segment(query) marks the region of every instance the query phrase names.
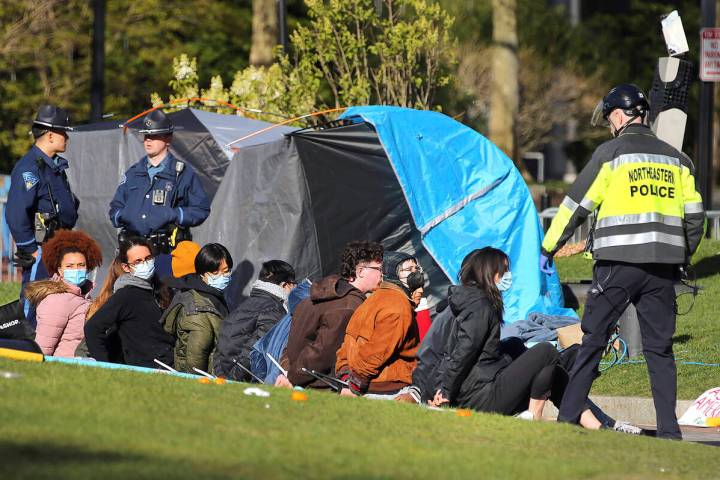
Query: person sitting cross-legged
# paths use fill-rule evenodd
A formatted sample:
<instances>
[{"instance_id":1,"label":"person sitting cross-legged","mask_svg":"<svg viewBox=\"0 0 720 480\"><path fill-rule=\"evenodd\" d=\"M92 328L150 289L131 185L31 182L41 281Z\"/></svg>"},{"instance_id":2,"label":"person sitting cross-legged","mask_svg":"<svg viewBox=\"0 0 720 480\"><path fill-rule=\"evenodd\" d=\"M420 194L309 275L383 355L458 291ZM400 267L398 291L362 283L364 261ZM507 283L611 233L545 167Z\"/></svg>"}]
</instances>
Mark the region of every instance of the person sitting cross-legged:
<instances>
[{"instance_id":1,"label":"person sitting cross-legged","mask_svg":"<svg viewBox=\"0 0 720 480\"><path fill-rule=\"evenodd\" d=\"M414 309L424 286L424 275L415 258L407 254L399 252L386 252L383 261L383 283L355 312L348 323L343 343L337 353L336 370L341 379L348 382L348 387L341 390L341 395L364 395L372 398L391 399L406 392L412 381L412 373L416 364L416 353L420 342L418 328L414 318Z\"/></svg>"}]
</instances>

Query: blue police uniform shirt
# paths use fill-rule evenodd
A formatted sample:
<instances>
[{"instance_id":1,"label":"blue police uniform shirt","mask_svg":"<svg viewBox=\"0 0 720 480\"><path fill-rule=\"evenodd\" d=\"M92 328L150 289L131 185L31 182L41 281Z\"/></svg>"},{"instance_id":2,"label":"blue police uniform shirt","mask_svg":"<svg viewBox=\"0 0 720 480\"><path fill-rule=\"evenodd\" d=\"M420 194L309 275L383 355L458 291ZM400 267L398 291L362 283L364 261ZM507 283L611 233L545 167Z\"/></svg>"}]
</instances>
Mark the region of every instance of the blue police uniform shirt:
<instances>
[{"instance_id":1,"label":"blue police uniform shirt","mask_svg":"<svg viewBox=\"0 0 720 480\"><path fill-rule=\"evenodd\" d=\"M148 167L148 157L145 156L127 170L123 177L110 204L109 217L115 228L123 228L130 232L144 236L163 230L171 223L186 227L193 227L201 224L210 214L210 203L199 179L192 168L186 164L182 172L176 177L176 159L168 152L167 156L160 165L165 165L151 177Z\"/></svg>"},{"instance_id":2,"label":"blue police uniform shirt","mask_svg":"<svg viewBox=\"0 0 720 480\"><path fill-rule=\"evenodd\" d=\"M56 155L53 159L36 146L33 146L17 163L11 172L11 183L5 215L8 226L19 250L32 253L37 250L34 227L35 213L54 213L50 191L58 208L58 218L62 228L74 228L78 217L79 201L71 191L65 172L68 167L68 160Z\"/></svg>"}]
</instances>

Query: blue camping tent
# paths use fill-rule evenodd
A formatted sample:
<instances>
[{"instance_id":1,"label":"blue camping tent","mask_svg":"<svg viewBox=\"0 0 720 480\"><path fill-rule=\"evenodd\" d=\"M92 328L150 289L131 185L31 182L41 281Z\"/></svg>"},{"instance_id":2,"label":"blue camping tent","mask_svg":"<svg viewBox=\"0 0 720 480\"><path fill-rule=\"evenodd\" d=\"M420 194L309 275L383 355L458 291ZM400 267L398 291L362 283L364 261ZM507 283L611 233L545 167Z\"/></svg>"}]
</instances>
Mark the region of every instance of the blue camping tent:
<instances>
[{"instance_id":1,"label":"blue camping tent","mask_svg":"<svg viewBox=\"0 0 720 480\"><path fill-rule=\"evenodd\" d=\"M514 286L504 294L506 322L526 319L530 312L575 316L574 311L563 308L561 287L557 273L549 277L540 273L538 267L543 231L527 185L513 163L504 153L481 134L441 113L393 107L351 107L342 118L367 122L374 127L401 186L415 225L421 234L423 244L450 280L456 281L463 257L473 249L491 246L503 250L510 258Z\"/></svg>"}]
</instances>

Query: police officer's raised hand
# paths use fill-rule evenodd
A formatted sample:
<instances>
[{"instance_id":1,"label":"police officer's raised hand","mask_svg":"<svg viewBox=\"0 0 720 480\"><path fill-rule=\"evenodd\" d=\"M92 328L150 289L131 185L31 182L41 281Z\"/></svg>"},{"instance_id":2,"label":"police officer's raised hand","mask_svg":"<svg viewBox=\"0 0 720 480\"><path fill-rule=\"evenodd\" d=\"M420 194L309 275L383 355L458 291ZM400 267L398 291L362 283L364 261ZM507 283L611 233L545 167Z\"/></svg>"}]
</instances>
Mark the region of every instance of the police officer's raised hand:
<instances>
[{"instance_id":1,"label":"police officer's raised hand","mask_svg":"<svg viewBox=\"0 0 720 480\"><path fill-rule=\"evenodd\" d=\"M552 257L546 255L541 253L540 262L540 271L548 275L553 275L554 271L552 264Z\"/></svg>"}]
</instances>

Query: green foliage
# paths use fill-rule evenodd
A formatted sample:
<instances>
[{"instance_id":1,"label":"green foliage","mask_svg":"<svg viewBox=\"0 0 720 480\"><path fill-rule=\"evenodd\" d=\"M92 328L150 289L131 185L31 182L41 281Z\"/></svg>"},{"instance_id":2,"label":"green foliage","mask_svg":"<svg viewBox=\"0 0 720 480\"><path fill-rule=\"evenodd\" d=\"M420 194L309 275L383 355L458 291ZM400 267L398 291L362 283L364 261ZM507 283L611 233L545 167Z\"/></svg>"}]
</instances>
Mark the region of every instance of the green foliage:
<instances>
[{"instance_id":1,"label":"green foliage","mask_svg":"<svg viewBox=\"0 0 720 480\"><path fill-rule=\"evenodd\" d=\"M231 87L224 89L220 78L214 77L212 87L203 90L203 96L217 100L226 99L238 107L269 112L254 115L260 118L277 121L276 114L288 116L301 115L317 109L355 105L384 104L428 109L439 108L434 102L435 93L451 81L450 69L454 65L456 44L451 33L453 19L436 3L426 0L384 0L382 15L376 11L373 0L306 0L309 22L296 28L291 37L291 53L277 50L277 62L269 67L248 67L235 73ZM197 65L184 54L174 61L175 78L169 83L174 93L169 98L185 98L198 89ZM185 74L186 69L194 74Z\"/></svg>"},{"instance_id":2,"label":"green foliage","mask_svg":"<svg viewBox=\"0 0 720 480\"><path fill-rule=\"evenodd\" d=\"M272 396L265 398L243 395L246 384L204 385L189 379L51 363L28 363L0 359L0 370L20 373L20 378L0 379L4 403L0 413L3 459L0 463L0 477L16 479L61 478L85 479L164 478L182 479L257 478L371 478L413 479L436 478L531 479L585 478L682 479L715 478L717 470L714 447L619 434L611 431L588 432L574 426L548 422L529 422L484 413L461 418L451 411L434 411L407 404L345 397L318 391L309 391L307 401L291 401L291 391L264 387Z\"/></svg>"},{"instance_id":3,"label":"green foliage","mask_svg":"<svg viewBox=\"0 0 720 480\"><path fill-rule=\"evenodd\" d=\"M246 65L249 49L251 10L248 0L229 0L221 2L209 0L168 1L154 0L108 0L106 13L105 112L115 114L114 119L123 120L148 108L148 94L157 88L163 96L172 92L165 80L172 75L173 59L180 51L187 52L190 58L197 58L216 75L229 75ZM89 112L92 23L93 19L92 3L85 0L13 0L0 3L0 172L8 172L13 164L31 144L30 123L42 101L56 103L70 110L73 123L88 122ZM212 75L200 73L199 82L208 83Z\"/></svg>"}]
</instances>

